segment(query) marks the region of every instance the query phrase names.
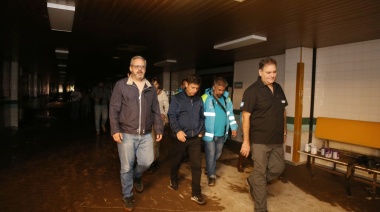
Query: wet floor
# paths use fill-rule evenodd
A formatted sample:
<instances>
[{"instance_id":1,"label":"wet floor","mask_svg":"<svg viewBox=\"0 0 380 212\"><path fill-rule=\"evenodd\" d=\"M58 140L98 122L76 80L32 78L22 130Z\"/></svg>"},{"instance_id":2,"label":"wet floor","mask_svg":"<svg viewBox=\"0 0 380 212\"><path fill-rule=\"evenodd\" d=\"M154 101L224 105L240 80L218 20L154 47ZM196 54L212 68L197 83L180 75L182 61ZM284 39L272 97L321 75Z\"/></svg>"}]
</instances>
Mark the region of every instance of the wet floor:
<instances>
[{"instance_id":1,"label":"wet floor","mask_svg":"<svg viewBox=\"0 0 380 212\"><path fill-rule=\"evenodd\" d=\"M18 131L6 130L1 133L1 137L0 204L0 211L122 211L121 188L119 174L120 167L116 144L108 134L96 136L92 119L73 121L68 118L67 111L51 109L48 116L43 111L39 111L39 116L20 127ZM135 211L253 211L253 203L248 193L244 180L252 170L253 166L250 160L245 161L245 173L238 173L235 166L237 162L236 144L228 141L222 156L217 165L219 178L215 187L208 187L206 177L202 173L202 191L207 202L206 206L199 206L190 200L190 188L191 176L188 162L181 166L180 190L174 192L168 188L169 178L169 170L171 138L166 135L161 144L160 168L152 173L144 173L143 180L145 188L143 193L135 195L137 204ZM380 211L380 199L369 200L370 194L368 185L357 182L352 182L352 190L353 194L350 198L345 195L343 178L318 170L315 179L310 178L308 168L304 165L296 166L288 165L281 179L268 186L269 193L274 195L268 198L269 211ZM203 159L203 168L205 163Z\"/></svg>"}]
</instances>

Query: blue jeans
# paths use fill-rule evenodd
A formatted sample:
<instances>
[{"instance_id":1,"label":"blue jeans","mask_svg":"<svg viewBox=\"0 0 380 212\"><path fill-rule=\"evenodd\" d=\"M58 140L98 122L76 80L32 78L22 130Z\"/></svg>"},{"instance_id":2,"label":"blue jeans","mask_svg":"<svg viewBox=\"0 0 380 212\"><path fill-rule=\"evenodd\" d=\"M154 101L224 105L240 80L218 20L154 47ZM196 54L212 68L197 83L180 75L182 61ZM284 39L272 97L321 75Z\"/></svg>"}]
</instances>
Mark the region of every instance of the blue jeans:
<instances>
[{"instance_id":1,"label":"blue jeans","mask_svg":"<svg viewBox=\"0 0 380 212\"><path fill-rule=\"evenodd\" d=\"M95 121L96 131L99 132L100 128L99 123L101 117L101 126L104 127L105 127L105 124L108 118L108 105L95 105L94 109L95 117Z\"/></svg>"},{"instance_id":2,"label":"blue jeans","mask_svg":"<svg viewBox=\"0 0 380 212\"><path fill-rule=\"evenodd\" d=\"M207 174L209 178L215 178L216 176L216 170L215 172L216 166L216 161L221 155L223 146L225 141L225 137L224 136L220 136L220 137L215 136L211 142L205 142L206 165Z\"/></svg>"},{"instance_id":3,"label":"blue jeans","mask_svg":"<svg viewBox=\"0 0 380 212\"><path fill-rule=\"evenodd\" d=\"M153 153L153 142L151 133L144 135L137 135L122 133L123 138L122 143L117 143L118 150L121 166L120 174L121 178L122 192L124 197L129 197L133 195L132 191L133 187L133 178L140 178L145 170L148 169L153 161L154 156ZM133 166L135 161L135 157L137 160L137 165L134 169Z\"/></svg>"}]
</instances>

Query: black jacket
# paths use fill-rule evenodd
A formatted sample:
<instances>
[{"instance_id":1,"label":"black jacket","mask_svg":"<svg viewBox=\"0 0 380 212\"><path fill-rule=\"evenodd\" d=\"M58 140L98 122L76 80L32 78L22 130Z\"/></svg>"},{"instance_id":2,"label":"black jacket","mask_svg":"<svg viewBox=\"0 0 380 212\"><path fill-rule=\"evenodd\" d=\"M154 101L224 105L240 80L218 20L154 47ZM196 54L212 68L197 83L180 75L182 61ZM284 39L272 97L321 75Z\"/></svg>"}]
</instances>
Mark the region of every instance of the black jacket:
<instances>
[{"instance_id":1,"label":"black jacket","mask_svg":"<svg viewBox=\"0 0 380 212\"><path fill-rule=\"evenodd\" d=\"M143 135L151 132L153 124L156 134L163 134L163 124L159 108L156 89L149 81L145 80L145 85L140 97L138 87L134 84L132 79L125 78L116 82L111 96L109 114L111 130L111 135L118 133L138 134Z\"/></svg>"},{"instance_id":2,"label":"black jacket","mask_svg":"<svg viewBox=\"0 0 380 212\"><path fill-rule=\"evenodd\" d=\"M192 138L204 133L204 124L205 118L203 113L204 109L203 102L200 96L189 97L184 91L177 94L172 97L168 113L170 124L172 130L175 134L182 130L185 132L187 138Z\"/></svg>"}]
</instances>

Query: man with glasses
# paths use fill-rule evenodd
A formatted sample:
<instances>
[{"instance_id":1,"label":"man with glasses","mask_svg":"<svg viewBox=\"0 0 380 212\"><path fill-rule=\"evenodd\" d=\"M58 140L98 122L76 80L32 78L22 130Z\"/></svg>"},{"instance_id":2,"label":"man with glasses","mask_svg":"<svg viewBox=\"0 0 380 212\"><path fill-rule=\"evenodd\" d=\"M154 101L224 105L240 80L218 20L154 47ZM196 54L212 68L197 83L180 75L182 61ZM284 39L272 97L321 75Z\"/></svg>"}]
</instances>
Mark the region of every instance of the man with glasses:
<instances>
[{"instance_id":1,"label":"man with glasses","mask_svg":"<svg viewBox=\"0 0 380 212\"><path fill-rule=\"evenodd\" d=\"M149 168L154 159L153 148L153 142L157 142L162 139L163 129L163 123L160 112L156 89L149 81L145 79L146 67L146 60L140 56L136 56L131 59L130 66L130 77L119 80L115 85L110 102L110 116L111 134L115 142L117 142L118 150L121 166L121 172L120 170L123 197L125 210L130 211L134 210L134 199L132 189L134 185L137 192L142 192L144 188L141 178L144 171ZM154 126L156 137L154 141L152 137L152 126ZM133 167L136 158L137 165L134 169Z\"/></svg>"}]
</instances>

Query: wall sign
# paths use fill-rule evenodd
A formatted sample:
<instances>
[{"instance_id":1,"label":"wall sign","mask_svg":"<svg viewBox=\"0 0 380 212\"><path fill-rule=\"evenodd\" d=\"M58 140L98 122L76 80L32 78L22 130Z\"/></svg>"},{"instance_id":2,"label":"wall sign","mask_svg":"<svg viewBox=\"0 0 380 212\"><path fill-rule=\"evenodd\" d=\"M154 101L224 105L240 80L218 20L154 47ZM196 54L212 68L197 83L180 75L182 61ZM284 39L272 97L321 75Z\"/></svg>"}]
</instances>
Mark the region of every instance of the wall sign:
<instances>
[{"instance_id":1,"label":"wall sign","mask_svg":"<svg viewBox=\"0 0 380 212\"><path fill-rule=\"evenodd\" d=\"M241 89L243 86L243 82L234 82L234 88L237 89Z\"/></svg>"}]
</instances>

